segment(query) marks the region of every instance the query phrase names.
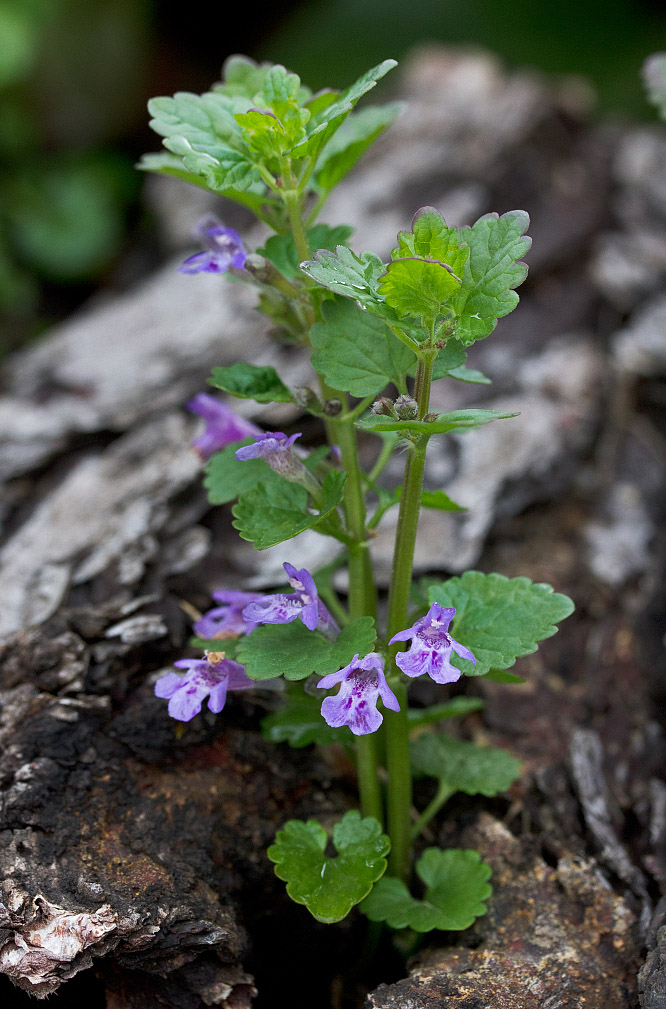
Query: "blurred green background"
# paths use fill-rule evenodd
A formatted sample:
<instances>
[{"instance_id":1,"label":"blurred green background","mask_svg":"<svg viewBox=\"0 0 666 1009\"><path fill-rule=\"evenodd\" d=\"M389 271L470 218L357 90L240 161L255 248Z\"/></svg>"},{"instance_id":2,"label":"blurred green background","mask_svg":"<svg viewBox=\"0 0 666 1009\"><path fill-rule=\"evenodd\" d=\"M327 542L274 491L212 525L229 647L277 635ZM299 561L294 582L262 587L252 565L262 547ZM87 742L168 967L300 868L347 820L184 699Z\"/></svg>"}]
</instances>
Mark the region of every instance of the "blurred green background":
<instances>
[{"instance_id":1,"label":"blurred green background","mask_svg":"<svg viewBox=\"0 0 666 1009\"><path fill-rule=\"evenodd\" d=\"M202 0L196 5L156 0L0 0L0 353L24 343L67 314L97 290L121 287L159 262L159 252L139 196L143 179L132 166L143 150L159 150L159 139L148 131L145 104L149 96L181 90L204 91L218 76L222 60L233 51L285 63L313 87L345 85L361 72L388 56L399 58L418 42L484 46L502 56L509 66L532 66L552 74L581 74L591 78L599 96L599 115L650 120L656 117L644 100L638 72L646 55L666 48L666 5L660 0L565 0L545 4L522 0L362 0L258 0L223 23L225 7Z\"/></svg>"}]
</instances>

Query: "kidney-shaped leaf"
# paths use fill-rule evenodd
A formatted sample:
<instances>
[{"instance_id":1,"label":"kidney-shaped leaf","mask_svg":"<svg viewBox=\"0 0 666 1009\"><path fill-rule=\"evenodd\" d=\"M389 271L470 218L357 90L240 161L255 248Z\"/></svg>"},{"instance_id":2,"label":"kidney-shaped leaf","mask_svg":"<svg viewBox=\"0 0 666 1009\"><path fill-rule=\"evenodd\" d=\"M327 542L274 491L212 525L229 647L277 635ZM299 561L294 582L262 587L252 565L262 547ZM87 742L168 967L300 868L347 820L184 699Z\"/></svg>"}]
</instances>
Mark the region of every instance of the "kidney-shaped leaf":
<instances>
[{"instance_id":1,"label":"kidney-shaped leaf","mask_svg":"<svg viewBox=\"0 0 666 1009\"><path fill-rule=\"evenodd\" d=\"M387 863L385 857L390 848L389 838L383 834L379 822L372 817L362 818L357 810L346 813L333 829L333 844L338 854L331 858L324 855L329 835L316 820L301 821L292 819L277 833L275 843L268 848L267 855L275 865L275 874L287 884L287 891L292 900L305 906L317 920L328 924L344 919L353 906L365 898L372 886L385 872Z\"/></svg>"}]
</instances>

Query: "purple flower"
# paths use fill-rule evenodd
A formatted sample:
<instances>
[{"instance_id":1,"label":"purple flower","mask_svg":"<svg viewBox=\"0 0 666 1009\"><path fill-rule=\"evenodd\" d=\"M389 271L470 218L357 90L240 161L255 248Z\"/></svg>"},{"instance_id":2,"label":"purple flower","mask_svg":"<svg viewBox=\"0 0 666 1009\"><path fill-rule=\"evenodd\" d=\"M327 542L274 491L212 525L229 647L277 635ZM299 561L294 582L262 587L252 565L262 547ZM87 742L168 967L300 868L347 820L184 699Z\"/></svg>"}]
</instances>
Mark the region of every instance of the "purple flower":
<instances>
[{"instance_id":1,"label":"purple flower","mask_svg":"<svg viewBox=\"0 0 666 1009\"><path fill-rule=\"evenodd\" d=\"M170 716L181 721L189 721L200 712L204 700L208 697L208 708L215 713L219 713L224 707L228 690L238 690L254 686L254 682L245 675L243 666L224 657L224 653L207 652L205 659L186 659L175 662L175 666L187 670L184 676L170 672L159 678L155 685L155 696L169 700L168 711Z\"/></svg>"},{"instance_id":2,"label":"purple flower","mask_svg":"<svg viewBox=\"0 0 666 1009\"><path fill-rule=\"evenodd\" d=\"M278 474L293 482L301 482L307 471L300 460L295 456L291 449L294 442L303 435L298 432L288 437L282 432L263 432L254 435L255 444L242 447L234 454L239 461L261 458Z\"/></svg>"},{"instance_id":3,"label":"purple flower","mask_svg":"<svg viewBox=\"0 0 666 1009\"><path fill-rule=\"evenodd\" d=\"M325 698L322 704L321 713L328 725L332 727L339 727L346 724L354 735L363 735L375 732L383 722L383 716L377 708L377 702L380 696L384 706L394 711L400 711L398 700L389 687L384 672L384 659L377 653L371 653L360 659L357 653L350 664L337 672L323 677L316 686L322 689L328 689L340 683L341 688L337 695Z\"/></svg>"},{"instance_id":4,"label":"purple flower","mask_svg":"<svg viewBox=\"0 0 666 1009\"><path fill-rule=\"evenodd\" d=\"M215 397L206 393L200 393L187 404L187 409L203 418L206 423L205 432L192 442L192 446L197 452L203 461L207 461L211 455L229 445L260 433L260 429L249 421L237 416L228 405Z\"/></svg>"},{"instance_id":5,"label":"purple flower","mask_svg":"<svg viewBox=\"0 0 666 1009\"><path fill-rule=\"evenodd\" d=\"M194 632L201 637L209 639L217 638L221 640L232 637L249 634L258 624L246 621L241 614L243 610L249 603L261 598L261 594L230 590L221 590L213 593L213 599L223 605L210 610L201 617L194 625Z\"/></svg>"},{"instance_id":6,"label":"purple flower","mask_svg":"<svg viewBox=\"0 0 666 1009\"><path fill-rule=\"evenodd\" d=\"M452 651L461 657L476 664L474 656L471 651L453 639L447 631L456 612L455 608L445 608L434 602L427 614L410 627L394 635L389 644L412 639L410 650L396 654L396 663L405 674L411 677L418 677L426 672L436 683L443 684L457 681L462 674L450 661Z\"/></svg>"},{"instance_id":7,"label":"purple flower","mask_svg":"<svg viewBox=\"0 0 666 1009\"><path fill-rule=\"evenodd\" d=\"M197 253L184 261L178 272L189 274L198 272L221 273L227 272L232 268L243 269L247 257L240 237L234 229L224 227L219 219L209 213L198 222L195 233L197 237L205 247L205 251Z\"/></svg>"},{"instance_id":8,"label":"purple flower","mask_svg":"<svg viewBox=\"0 0 666 1009\"><path fill-rule=\"evenodd\" d=\"M311 574L305 569L297 569L287 561L283 566L288 576L290 585L295 589L295 593L287 594L281 593L264 596L250 603L243 609L242 616L247 623L256 624L262 623L281 624L290 623L299 618L309 630L320 629L327 637L334 639L339 632L338 626L318 596L317 589Z\"/></svg>"}]
</instances>

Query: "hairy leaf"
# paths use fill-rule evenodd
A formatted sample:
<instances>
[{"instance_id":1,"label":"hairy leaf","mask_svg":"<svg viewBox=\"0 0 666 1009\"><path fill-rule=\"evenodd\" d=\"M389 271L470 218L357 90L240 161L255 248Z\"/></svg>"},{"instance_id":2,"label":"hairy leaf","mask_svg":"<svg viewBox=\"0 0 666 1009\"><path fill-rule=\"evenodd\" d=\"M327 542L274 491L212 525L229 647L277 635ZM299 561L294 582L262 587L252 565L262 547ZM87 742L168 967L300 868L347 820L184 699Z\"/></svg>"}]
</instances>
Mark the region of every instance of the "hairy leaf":
<instances>
[{"instance_id":1,"label":"hairy leaf","mask_svg":"<svg viewBox=\"0 0 666 1009\"><path fill-rule=\"evenodd\" d=\"M302 748L310 744L327 745L334 743L349 744L354 740L346 726L335 728L328 725L324 720L321 714L322 697L317 698L305 693L299 687L299 694L289 698L281 708L262 719L261 724L262 735L268 742L275 743L285 742L294 748Z\"/></svg>"},{"instance_id":2,"label":"hairy leaf","mask_svg":"<svg viewBox=\"0 0 666 1009\"><path fill-rule=\"evenodd\" d=\"M261 403L280 402L294 402L294 397L278 376L274 368L270 366L259 366L244 362L238 362L231 366L214 368L208 383L216 388L239 398L249 398Z\"/></svg>"},{"instance_id":3,"label":"hairy leaf","mask_svg":"<svg viewBox=\"0 0 666 1009\"><path fill-rule=\"evenodd\" d=\"M257 251L270 260L285 277L292 279L300 275L299 258L294 240L291 235L273 235L266 241L265 246ZM353 232L353 228L346 225L332 227L326 224L318 224L308 230L306 235L309 247L313 256L318 249L333 250L336 246L345 244Z\"/></svg>"},{"instance_id":4,"label":"hairy leaf","mask_svg":"<svg viewBox=\"0 0 666 1009\"><path fill-rule=\"evenodd\" d=\"M317 631L309 631L299 619L284 625L265 624L259 627L243 639L237 650L238 660L245 666L247 675L253 680L265 680L283 676L288 680L301 680L315 673L321 676L337 671L347 665L357 654L364 655L372 651L377 636L372 617L362 617L347 624L333 643Z\"/></svg>"},{"instance_id":5,"label":"hairy leaf","mask_svg":"<svg viewBox=\"0 0 666 1009\"><path fill-rule=\"evenodd\" d=\"M423 207L414 215L411 231L402 231L398 233L398 247L392 251L392 259L411 257L437 260L448 265L457 277L462 278L464 268L470 253L469 246L463 243L459 229L454 227L449 227L439 213L433 207Z\"/></svg>"},{"instance_id":6,"label":"hairy leaf","mask_svg":"<svg viewBox=\"0 0 666 1009\"><path fill-rule=\"evenodd\" d=\"M511 211L500 217L495 213L482 216L471 228L461 228L461 238L469 245L470 253L459 291L452 301L452 307L457 316L456 337L466 346L489 335L494 329L499 318L508 314L517 306L519 299L514 289L524 281L527 275L527 266L518 260L530 249L531 239L525 236L530 217L523 211Z\"/></svg>"},{"instance_id":7,"label":"hairy leaf","mask_svg":"<svg viewBox=\"0 0 666 1009\"><path fill-rule=\"evenodd\" d=\"M254 439L249 438L227 446L221 451L213 455L205 466L204 484L211 504L220 505L228 502L254 488L261 482L286 482L280 476L272 471L262 459L254 459L242 461L235 458L235 453L240 447L254 443Z\"/></svg>"},{"instance_id":8,"label":"hairy leaf","mask_svg":"<svg viewBox=\"0 0 666 1009\"><path fill-rule=\"evenodd\" d=\"M451 793L462 792L470 795L481 794L490 797L507 790L520 775L520 762L504 750L491 747L482 747L465 741L461 741L442 733L422 733L410 746L412 773L417 777L433 777L446 784Z\"/></svg>"},{"instance_id":9,"label":"hairy leaf","mask_svg":"<svg viewBox=\"0 0 666 1009\"><path fill-rule=\"evenodd\" d=\"M312 118L308 126L308 137L289 152L291 158L299 158L317 156L327 142L340 127L361 97L371 90L381 78L397 64L395 60L388 59L366 72L352 85L340 94L335 101L320 109L317 116Z\"/></svg>"},{"instance_id":10,"label":"hairy leaf","mask_svg":"<svg viewBox=\"0 0 666 1009\"><path fill-rule=\"evenodd\" d=\"M394 309L400 318L411 316L433 321L442 313L445 305L460 287L460 280L445 264L433 259L422 259L410 257L395 260L388 265L386 273L379 279L378 291L384 298L387 304Z\"/></svg>"},{"instance_id":11,"label":"hairy leaf","mask_svg":"<svg viewBox=\"0 0 666 1009\"><path fill-rule=\"evenodd\" d=\"M344 390L359 398L379 393L391 382L398 385L415 359L414 354L395 337L381 319L362 311L351 301L337 298L322 305L323 321L315 325L311 331L312 365L333 388Z\"/></svg>"},{"instance_id":12,"label":"hairy leaf","mask_svg":"<svg viewBox=\"0 0 666 1009\"><path fill-rule=\"evenodd\" d=\"M275 864L275 874L287 884L287 893L297 903L304 904L318 921L330 923L343 919L355 904L360 902L386 870L386 856L390 847L390 840L382 832L379 822L370 816L362 819L358 811L351 810L334 826L332 840L338 855L332 858L326 857L325 851L328 841L328 834L317 821L288 821L283 829L277 833L275 843L268 848L267 855Z\"/></svg>"},{"instance_id":13,"label":"hairy leaf","mask_svg":"<svg viewBox=\"0 0 666 1009\"><path fill-rule=\"evenodd\" d=\"M409 433L420 434L429 436L446 433L455 430L479 427L495 420L512 418L518 414L485 409L457 410L446 414L439 414L432 420L412 420L400 421L383 415L367 414L356 423L357 427L363 430L376 432L395 431L399 433Z\"/></svg>"},{"instance_id":14,"label":"hairy leaf","mask_svg":"<svg viewBox=\"0 0 666 1009\"><path fill-rule=\"evenodd\" d=\"M550 585L532 582L526 577L509 578L503 575L469 571L464 574L429 588L428 595L430 603L436 602L445 607L456 607L456 613L452 627L453 636L472 651L476 660L476 666L453 654L451 661L467 675L478 676L486 674L491 670L503 670L513 666L517 658L537 651L538 642L556 634L557 623L573 613L574 604L567 596L555 592Z\"/></svg>"},{"instance_id":15,"label":"hairy leaf","mask_svg":"<svg viewBox=\"0 0 666 1009\"><path fill-rule=\"evenodd\" d=\"M342 500L346 475L334 470L325 475L320 512L314 513L308 510L308 494L304 487L299 484L289 482L281 478L276 482L263 481L241 496L233 509L234 520L233 524L243 539L253 542L256 549L266 549L295 536L306 529L315 527L337 507ZM249 466L250 460L242 463Z\"/></svg>"}]
</instances>

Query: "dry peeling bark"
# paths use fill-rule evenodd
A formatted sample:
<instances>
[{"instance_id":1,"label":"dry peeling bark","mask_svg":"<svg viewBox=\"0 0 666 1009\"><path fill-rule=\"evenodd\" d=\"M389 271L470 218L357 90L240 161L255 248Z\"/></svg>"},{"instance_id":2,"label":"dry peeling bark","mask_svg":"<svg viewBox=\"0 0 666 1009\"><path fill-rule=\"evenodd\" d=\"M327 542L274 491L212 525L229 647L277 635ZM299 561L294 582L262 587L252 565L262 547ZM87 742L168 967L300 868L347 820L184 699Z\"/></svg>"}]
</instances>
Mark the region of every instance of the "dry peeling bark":
<instances>
[{"instance_id":1,"label":"dry peeling bark","mask_svg":"<svg viewBox=\"0 0 666 1009\"><path fill-rule=\"evenodd\" d=\"M272 838L276 819L289 811L307 783L308 768L279 763L254 730L231 729L221 735L211 717L182 737L146 684L132 696L131 703L116 711L107 694L55 695L53 670L71 686L89 657L82 641L69 631L55 635L45 648L44 637L30 631L9 641L1 655L2 813L0 937L0 970L26 991L43 998L82 969L97 965L113 995L107 1005L177 1006L218 1005L238 1009L249 1006L256 989L240 965L248 943L234 907L242 888L268 874L262 864L262 851ZM20 670L40 670L25 680Z\"/></svg>"},{"instance_id":2,"label":"dry peeling bark","mask_svg":"<svg viewBox=\"0 0 666 1009\"><path fill-rule=\"evenodd\" d=\"M420 203L434 204L452 224L469 223L482 213L524 207L532 216L533 251L519 309L470 354L469 363L493 377L492 387L452 383L434 392L435 408L488 407L520 411L520 418L434 444L427 479L469 506L459 517L426 511L417 546L417 570L456 572L469 565L549 582L575 598L578 613L520 669L525 685L472 684L487 705L460 728L464 736L505 746L524 760L522 782L482 816L485 801L456 801L432 842L478 845L494 866L496 894L487 919L465 935L432 935L407 978L368 995L368 1006L630 1009L665 1005L664 925L653 905L666 890L666 814L663 633L665 444L666 141L662 129L619 130L590 124L584 89L505 72L491 57L431 50L414 57L397 89L411 107L330 201L328 219L355 221L358 246L386 254ZM322 963L343 975L358 946L354 924L324 930L287 901L262 851L288 816L333 815L347 804L343 763L322 764L313 754L266 747L256 727L275 695L234 696L219 719L204 713L180 732L150 686L187 646L192 607L205 609L214 588L271 584L280 578L284 548L256 553L234 537L226 510L211 513L199 485L199 465L188 447L196 424L181 406L204 386L210 366L243 358L252 340L257 364L273 364L290 385L311 382L306 355L268 342L246 289L209 276L178 276L173 261L135 289L92 306L7 363L0 409L0 478L3 482L0 599L0 880L0 970L23 990L66 1004L69 978L97 973L109 1009L273 1006L276 992L295 1009L332 1000ZM156 178L149 194L166 235L174 198L187 219L188 187ZM311 567L331 557L325 540L308 532L289 545L288 560ZM239 410L272 428L304 423L293 406L261 407L243 401ZM380 579L388 577L390 517L372 544ZM314 950L295 982L286 958L295 941ZM192 220L209 205L198 190L189 205ZM424 704L440 699L419 681L413 691ZM307 420L303 442L322 437ZM363 1002L355 987L344 1008ZM265 973L256 985L247 965Z\"/></svg>"}]
</instances>

